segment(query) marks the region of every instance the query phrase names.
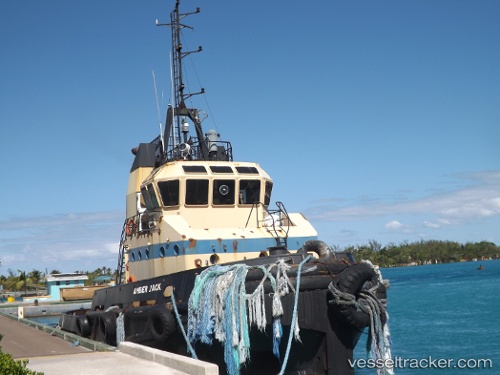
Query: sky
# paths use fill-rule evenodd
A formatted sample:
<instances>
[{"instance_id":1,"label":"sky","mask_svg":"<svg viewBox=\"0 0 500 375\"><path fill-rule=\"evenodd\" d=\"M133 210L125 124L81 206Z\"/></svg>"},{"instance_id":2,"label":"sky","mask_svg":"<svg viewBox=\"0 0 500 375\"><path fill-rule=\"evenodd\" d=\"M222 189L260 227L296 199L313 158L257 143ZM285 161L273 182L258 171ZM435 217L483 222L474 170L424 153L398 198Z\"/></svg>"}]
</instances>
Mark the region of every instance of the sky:
<instances>
[{"instance_id":1,"label":"sky","mask_svg":"<svg viewBox=\"0 0 500 375\"><path fill-rule=\"evenodd\" d=\"M200 7L202 11L183 20L195 30L183 30L185 51L203 46L203 52L190 55L185 62L188 90L196 93L202 86L207 94L193 99L193 105L210 114L203 126L220 131L222 140L231 140L236 161L257 161L275 181L272 202L282 201L289 212L302 212L318 230L318 238L339 249L375 241L383 246L425 240L455 241L460 243L489 241L500 244L500 2L495 0L342 0L204 1L184 0L180 10L186 12ZM175 1L96 0L78 1L56 0L0 0L0 176L0 274L8 275L8 270L91 271L101 266L116 268L120 234L125 216L125 195L134 146L154 139L170 98L170 28L155 26L155 20L166 23ZM158 115L152 71L158 88Z\"/></svg>"}]
</instances>

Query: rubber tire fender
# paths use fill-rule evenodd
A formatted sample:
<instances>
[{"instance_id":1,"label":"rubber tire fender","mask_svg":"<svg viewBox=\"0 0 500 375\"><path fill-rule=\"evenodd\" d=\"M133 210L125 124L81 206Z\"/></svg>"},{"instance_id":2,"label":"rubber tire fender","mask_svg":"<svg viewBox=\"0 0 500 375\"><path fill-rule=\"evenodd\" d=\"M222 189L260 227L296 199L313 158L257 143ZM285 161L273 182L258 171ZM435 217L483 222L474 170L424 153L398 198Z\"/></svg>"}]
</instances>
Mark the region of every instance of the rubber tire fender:
<instances>
[{"instance_id":1,"label":"rubber tire fender","mask_svg":"<svg viewBox=\"0 0 500 375\"><path fill-rule=\"evenodd\" d=\"M110 311L104 312L100 315L100 328L102 333L105 338L106 344L113 345L116 343L116 319L117 317L114 311Z\"/></svg>"},{"instance_id":2,"label":"rubber tire fender","mask_svg":"<svg viewBox=\"0 0 500 375\"><path fill-rule=\"evenodd\" d=\"M357 298L360 292L366 284L371 285L380 284L376 291L376 295L378 299L385 298L386 294L385 286L378 281L378 276L369 264L365 263L359 263L346 268L339 274L334 282L334 284L341 292L353 295ZM336 309L339 315L349 324L357 328L362 329L370 325L370 316L364 312L360 311L357 311L355 307L351 305L339 305ZM386 321L386 314L384 313L381 318L383 325Z\"/></svg>"},{"instance_id":3,"label":"rubber tire fender","mask_svg":"<svg viewBox=\"0 0 500 375\"><path fill-rule=\"evenodd\" d=\"M151 334L155 341L160 342L164 342L171 337L175 333L177 328L177 324L172 312L165 307L154 307L149 312L149 329Z\"/></svg>"},{"instance_id":4,"label":"rubber tire fender","mask_svg":"<svg viewBox=\"0 0 500 375\"><path fill-rule=\"evenodd\" d=\"M307 240L303 245L297 252L302 254L307 255L307 253L312 252L316 253L321 260L330 260L336 257L328 245L324 242L320 240Z\"/></svg>"},{"instance_id":5,"label":"rubber tire fender","mask_svg":"<svg viewBox=\"0 0 500 375\"><path fill-rule=\"evenodd\" d=\"M86 316L79 316L76 321L76 325L78 333L78 335L83 336L81 337L87 338L90 336L91 332L91 327L89 321Z\"/></svg>"}]
</instances>

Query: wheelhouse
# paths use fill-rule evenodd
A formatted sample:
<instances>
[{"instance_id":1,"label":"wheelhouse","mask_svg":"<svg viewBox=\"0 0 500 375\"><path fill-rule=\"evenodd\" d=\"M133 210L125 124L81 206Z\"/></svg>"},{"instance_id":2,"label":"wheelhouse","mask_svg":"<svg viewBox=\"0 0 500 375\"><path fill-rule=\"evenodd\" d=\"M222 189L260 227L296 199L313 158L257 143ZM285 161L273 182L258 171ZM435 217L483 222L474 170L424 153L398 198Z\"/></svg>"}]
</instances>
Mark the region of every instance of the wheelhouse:
<instances>
[{"instance_id":1,"label":"wheelhouse","mask_svg":"<svg viewBox=\"0 0 500 375\"><path fill-rule=\"evenodd\" d=\"M251 207L257 205L261 205L267 208L270 204L273 182L269 177L255 162L248 165L188 164L176 162L165 166L162 170L152 174L140 187L140 207L143 211L168 210L177 210L182 207L209 207L218 208Z\"/></svg>"}]
</instances>

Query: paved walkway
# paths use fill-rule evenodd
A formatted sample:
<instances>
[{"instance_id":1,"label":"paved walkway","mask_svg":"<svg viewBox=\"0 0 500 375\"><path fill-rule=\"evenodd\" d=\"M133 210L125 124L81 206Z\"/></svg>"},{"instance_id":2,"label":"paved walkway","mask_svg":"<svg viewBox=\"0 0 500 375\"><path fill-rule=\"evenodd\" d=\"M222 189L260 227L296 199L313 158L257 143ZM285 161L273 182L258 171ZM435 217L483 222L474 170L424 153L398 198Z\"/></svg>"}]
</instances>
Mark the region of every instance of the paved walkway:
<instances>
[{"instance_id":1,"label":"paved walkway","mask_svg":"<svg viewBox=\"0 0 500 375\"><path fill-rule=\"evenodd\" d=\"M92 351L79 345L73 346L71 342L21 323L16 320L0 315L0 334L4 335L0 345L4 353L9 353L16 359L29 359L28 368L37 371L42 372L46 375L89 375L114 375L119 374L124 375L133 374L164 375L209 374L217 373L217 366L188 358L130 343L119 346L121 351L101 352ZM186 369L186 373L172 368Z\"/></svg>"},{"instance_id":2,"label":"paved walkway","mask_svg":"<svg viewBox=\"0 0 500 375\"><path fill-rule=\"evenodd\" d=\"M28 368L37 371L42 372L46 375L90 375L118 375L137 374L160 375L186 375L185 372L178 371L154 362L152 362L119 352L87 352L89 353L71 354L53 356L29 358Z\"/></svg>"},{"instance_id":3,"label":"paved walkway","mask_svg":"<svg viewBox=\"0 0 500 375\"><path fill-rule=\"evenodd\" d=\"M92 352L90 350L79 346L71 346L71 343L55 336L53 336L46 332L40 331L7 317L0 315L0 333L4 336L0 344L3 352L11 354L16 359L43 356L71 354L84 353Z\"/></svg>"}]
</instances>

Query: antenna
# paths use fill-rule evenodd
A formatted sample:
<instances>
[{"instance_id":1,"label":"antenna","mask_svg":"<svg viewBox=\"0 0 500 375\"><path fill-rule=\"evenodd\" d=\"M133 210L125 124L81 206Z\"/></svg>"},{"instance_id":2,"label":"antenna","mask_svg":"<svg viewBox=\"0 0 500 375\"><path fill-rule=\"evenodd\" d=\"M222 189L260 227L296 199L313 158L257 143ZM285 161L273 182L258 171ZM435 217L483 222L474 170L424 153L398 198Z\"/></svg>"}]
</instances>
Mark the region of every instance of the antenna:
<instances>
[{"instance_id":1,"label":"antenna","mask_svg":"<svg viewBox=\"0 0 500 375\"><path fill-rule=\"evenodd\" d=\"M171 91L173 106L171 107L172 111L172 124L174 123L176 106L177 104L175 98L175 83L173 70L174 62L173 52L171 52L170 55L170 71L171 87ZM176 129L172 128L172 132L171 134L173 147L177 146L175 130Z\"/></svg>"},{"instance_id":2,"label":"antenna","mask_svg":"<svg viewBox=\"0 0 500 375\"><path fill-rule=\"evenodd\" d=\"M171 102L168 107L164 124L163 138L166 143L161 162L180 160L232 160L232 152L230 143L218 140L211 140L211 145L217 143L217 152L210 152L206 135L203 131L202 126L201 110L194 108L190 108L186 106L187 99L195 95L203 94L205 91L202 87L199 92L184 92L186 88L183 81L183 59L189 55L202 51L202 47L189 51L183 51L183 46L181 42L181 29L194 29L180 21L189 15L201 12L198 7L195 12L181 13L179 9L180 0L176 0L175 9L170 14L170 23L161 23L156 20L156 26L169 26L171 33L172 49L170 55ZM190 136L188 119L194 126L194 136Z\"/></svg>"},{"instance_id":3,"label":"antenna","mask_svg":"<svg viewBox=\"0 0 500 375\"><path fill-rule=\"evenodd\" d=\"M181 34L181 30L185 28L194 30L194 28L179 22L184 18L190 15L200 13L200 8L196 8L194 12L180 13L179 6L180 1L177 1L175 8L170 15L171 19L171 23L160 23L156 19L156 26L169 26L172 30L172 60L173 78L175 89L173 107L178 108L185 105L185 100L194 95L203 94L204 90L203 88L197 93L184 93L184 86L182 74L183 74L182 63L183 58L193 53L197 53L202 51L202 47L200 45L197 50L182 52Z\"/></svg>"},{"instance_id":4,"label":"antenna","mask_svg":"<svg viewBox=\"0 0 500 375\"><path fill-rule=\"evenodd\" d=\"M158 120L159 124L160 136L162 147L162 153L166 152L165 151L164 141L163 136L163 132L162 125L160 117L160 113L158 97L157 90L155 73L154 72L154 68L152 71L152 76L153 78L155 95L157 110Z\"/></svg>"}]
</instances>

